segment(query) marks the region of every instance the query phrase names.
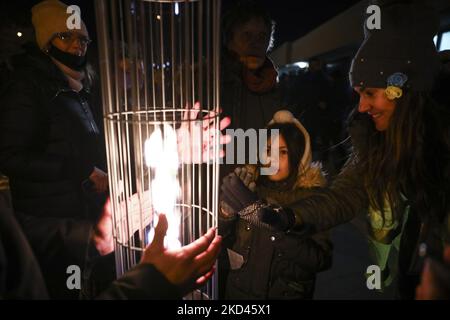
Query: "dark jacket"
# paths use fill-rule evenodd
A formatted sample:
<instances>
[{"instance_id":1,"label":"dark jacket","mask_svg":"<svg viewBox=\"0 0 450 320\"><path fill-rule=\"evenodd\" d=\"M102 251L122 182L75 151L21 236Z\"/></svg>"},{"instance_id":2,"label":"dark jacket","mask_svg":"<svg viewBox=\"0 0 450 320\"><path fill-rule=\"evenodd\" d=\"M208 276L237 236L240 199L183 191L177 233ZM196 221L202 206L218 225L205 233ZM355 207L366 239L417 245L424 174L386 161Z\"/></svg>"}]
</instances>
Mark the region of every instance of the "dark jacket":
<instances>
[{"instance_id":1,"label":"dark jacket","mask_svg":"<svg viewBox=\"0 0 450 320\"><path fill-rule=\"evenodd\" d=\"M309 197L302 199L289 207L295 211L298 231L305 228L315 232L328 230L335 226L348 222L359 214L368 215L369 201L362 177L363 175L362 169L356 158L351 158L329 188L320 189L316 191ZM419 274L421 270L422 260L419 255L419 245L425 242L428 246L428 252L438 253L443 251L442 247L445 236L449 234L449 222L448 213L444 223L436 221L421 221L419 214L413 204L408 201L404 205L410 205L409 215L404 227L401 237L398 262L399 289L399 298L413 299L415 287L419 278ZM365 141L369 131L371 119L366 115L358 115L350 124L349 131L352 137L353 146L356 154L366 147ZM406 194L406 199L414 196Z\"/></svg>"},{"instance_id":2,"label":"dark jacket","mask_svg":"<svg viewBox=\"0 0 450 320\"><path fill-rule=\"evenodd\" d=\"M27 240L15 218L12 207L6 192L0 190L0 299L48 299L47 289L43 280L40 267ZM154 266L146 264L140 264L112 283L107 290L103 291L97 298L102 300L149 299L178 299L182 297L176 287L169 282ZM39 243L38 249L47 253L44 259L50 263L64 256L60 251L66 251L66 255L76 255L76 253L66 249L64 241L70 238L81 247L88 244L89 239L86 233L84 238L80 236L84 233L73 233L73 229L77 230L84 228L82 223L63 219L54 219L52 232L38 234L39 237L31 239ZM32 220L35 227L48 225L39 219L28 216ZM65 234L65 238L60 235Z\"/></svg>"},{"instance_id":3,"label":"dark jacket","mask_svg":"<svg viewBox=\"0 0 450 320\"><path fill-rule=\"evenodd\" d=\"M221 84L220 100L222 111L221 117L231 117L231 125L226 129L241 129L245 131L249 129L255 129L257 134L259 129L263 129L272 118L277 111L288 108L282 105L281 92L277 84L271 91L263 93L256 93L251 91L244 82L243 77L243 65L225 49L223 51L221 65ZM235 143L234 157L233 164L225 164L221 165L220 175L221 179L234 170L237 165L248 164L248 154L245 163L237 163L237 143ZM226 148L232 147L232 144L228 144ZM227 161L232 161L232 159L227 159Z\"/></svg>"},{"instance_id":4,"label":"dark jacket","mask_svg":"<svg viewBox=\"0 0 450 320\"><path fill-rule=\"evenodd\" d=\"M219 230L224 237L224 244L231 250L231 257L235 252L243 257L243 264L240 268L229 271L226 287L226 299L312 299L315 286L316 273L327 269L331 266L332 258L332 245L329 239L328 233L319 233L313 236L291 233L280 232L259 227L239 218L230 220L220 218ZM311 191L318 186L323 186L325 180L322 175L319 166L313 165L302 178L298 178L298 182L294 189L290 188L286 189L276 183L267 185L258 182L257 190L258 196L270 203L284 206L288 206L294 202L309 196Z\"/></svg>"},{"instance_id":5,"label":"dark jacket","mask_svg":"<svg viewBox=\"0 0 450 320\"><path fill-rule=\"evenodd\" d=\"M87 218L90 195L82 186L96 165L100 168L101 151L100 135L88 103L89 93L86 88L78 93L70 88L64 75L48 56L34 46L29 46L25 54L15 57L15 69L9 82L0 93L0 171L9 177L14 208L29 215L55 217Z\"/></svg>"},{"instance_id":6,"label":"dark jacket","mask_svg":"<svg viewBox=\"0 0 450 320\"><path fill-rule=\"evenodd\" d=\"M37 261L27 240L14 216L13 211L8 192L4 190L0 190L0 299L47 299L48 295L46 287Z\"/></svg>"},{"instance_id":7,"label":"dark jacket","mask_svg":"<svg viewBox=\"0 0 450 320\"><path fill-rule=\"evenodd\" d=\"M101 167L101 150L100 135L88 103L89 93L86 88L78 93L70 88L65 76L49 57L42 52L35 46L27 46L26 53L13 58L14 71L10 80L0 94L0 171L8 176L15 211L21 213L19 219L41 265L50 295L54 298L77 298L78 293L67 290L65 283L67 277L66 270L69 265L79 265L84 271L86 250L91 228L99 213L101 200L86 188L87 179L95 166ZM42 243L39 238L53 235L51 243Z\"/></svg>"}]
</instances>

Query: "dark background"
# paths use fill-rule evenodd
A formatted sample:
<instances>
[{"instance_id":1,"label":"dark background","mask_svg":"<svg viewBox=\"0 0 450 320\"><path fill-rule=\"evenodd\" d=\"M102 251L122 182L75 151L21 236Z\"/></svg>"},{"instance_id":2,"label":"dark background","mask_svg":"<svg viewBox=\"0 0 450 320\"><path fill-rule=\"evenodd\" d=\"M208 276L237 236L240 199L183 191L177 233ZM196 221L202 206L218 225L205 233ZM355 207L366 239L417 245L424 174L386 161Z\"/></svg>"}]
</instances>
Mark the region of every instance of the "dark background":
<instances>
[{"instance_id":1,"label":"dark background","mask_svg":"<svg viewBox=\"0 0 450 320\"><path fill-rule=\"evenodd\" d=\"M313 1L285 0L258 0L266 6L271 13L273 18L277 24L275 47L304 35L328 20L358 2L357 0L317 0ZM0 8L0 28L15 26L17 30L14 35L19 31L23 32L27 27L31 27L31 7L41 1L37 0L15 0L11 1L1 1ZM63 3L77 5L81 8L82 18L85 22L92 36L95 41L95 23L94 0L67 0ZM236 0L222 0L222 5L224 11Z\"/></svg>"}]
</instances>

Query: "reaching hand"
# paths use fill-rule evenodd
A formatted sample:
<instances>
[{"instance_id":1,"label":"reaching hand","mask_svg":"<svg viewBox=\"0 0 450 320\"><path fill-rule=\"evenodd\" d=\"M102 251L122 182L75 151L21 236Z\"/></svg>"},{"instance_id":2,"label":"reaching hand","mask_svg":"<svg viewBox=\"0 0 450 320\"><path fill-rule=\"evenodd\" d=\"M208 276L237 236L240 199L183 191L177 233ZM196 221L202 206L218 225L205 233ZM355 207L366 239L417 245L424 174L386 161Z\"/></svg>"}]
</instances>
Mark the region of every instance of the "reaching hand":
<instances>
[{"instance_id":1,"label":"reaching hand","mask_svg":"<svg viewBox=\"0 0 450 320\"><path fill-rule=\"evenodd\" d=\"M239 167L235 169L235 173L242 181L247 188L249 188L250 191L255 192L256 188L256 186L255 177L253 173L249 171L246 167Z\"/></svg>"},{"instance_id":2,"label":"reaching hand","mask_svg":"<svg viewBox=\"0 0 450 320\"><path fill-rule=\"evenodd\" d=\"M200 109L200 104L196 103L193 108L188 110L184 113L182 125L177 131L178 147L179 155L182 163L203 163L211 161L215 159L217 150L219 158L224 157L225 153L220 146L231 142L231 137L227 135L223 135L221 131L226 129L230 125L231 121L229 117L223 118L217 126L216 115L216 111L211 111L200 120L196 120ZM216 141L218 141L218 145L214 146Z\"/></svg>"},{"instance_id":3,"label":"reaching hand","mask_svg":"<svg viewBox=\"0 0 450 320\"><path fill-rule=\"evenodd\" d=\"M146 263L153 264L170 282L178 287L182 294L186 294L197 288L203 287L212 276L215 270L214 265L220 251L221 237L216 235L216 231L213 227L203 236L195 241L179 249L169 250L164 247L164 240L168 227L167 217L163 214L160 214L158 224L155 229L155 234L153 242L145 249L141 263Z\"/></svg>"},{"instance_id":4,"label":"reaching hand","mask_svg":"<svg viewBox=\"0 0 450 320\"><path fill-rule=\"evenodd\" d=\"M96 167L94 167L94 169L90 176L89 175L89 180L94 184L94 188L95 192L99 193L106 192L108 188L108 177L107 173Z\"/></svg>"},{"instance_id":5,"label":"reaching hand","mask_svg":"<svg viewBox=\"0 0 450 320\"><path fill-rule=\"evenodd\" d=\"M100 217L97 223L94 227L94 231L92 239L96 248L100 255L106 255L110 253L114 250L114 246L112 232L112 218L110 202L109 197L104 206Z\"/></svg>"},{"instance_id":6,"label":"reaching hand","mask_svg":"<svg viewBox=\"0 0 450 320\"><path fill-rule=\"evenodd\" d=\"M416 288L416 300L447 300L450 298L449 294L450 290L450 246L448 243L444 249L442 262L431 258L426 258L424 267L422 271L421 280L419 284Z\"/></svg>"},{"instance_id":7,"label":"reaching hand","mask_svg":"<svg viewBox=\"0 0 450 320\"><path fill-rule=\"evenodd\" d=\"M256 188L256 184L254 180L254 175L244 167L239 167L235 169L234 173L240 178L243 183L250 191L255 192ZM220 208L220 213L223 218L228 219L234 218L238 213L228 204L224 198L228 198L226 194L225 196L223 191L221 195Z\"/></svg>"},{"instance_id":8,"label":"reaching hand","mask_svg":"<svg viewBox=\"0 0 450 320\"><path fill-rule=\"evenodd\" d=\"M258 200L257 193L253 192L246 187L242 181L235 173L231 173L223 179L223 182L221 188L221 200L230 208L236 212L240 211Z\"/></svg>"}]
</instances>

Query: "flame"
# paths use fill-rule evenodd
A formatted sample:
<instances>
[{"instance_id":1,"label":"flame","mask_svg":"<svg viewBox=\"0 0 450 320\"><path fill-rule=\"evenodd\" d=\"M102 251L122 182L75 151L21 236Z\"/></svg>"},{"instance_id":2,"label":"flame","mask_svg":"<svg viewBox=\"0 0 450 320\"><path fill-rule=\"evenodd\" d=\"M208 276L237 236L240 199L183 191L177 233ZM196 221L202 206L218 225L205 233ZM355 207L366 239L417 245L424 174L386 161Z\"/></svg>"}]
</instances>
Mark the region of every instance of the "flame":
<instances>
[{"instance_id":1,"label":"flame","mask_svg":"<svg viewBox=\"0 0 450 320\"><path fill-rule=\"evenodd\" d=\"M144 149L146 165L151 169L152 175L151 190L153 203L152 204L156 213L162 213L166 214L169 225L165 240L166 248L173 249L181 247L179 239L181 217L179 212L176 207L177 200L179 199L181 192L180 184L178 179L179 157L178 159L177 136L175 131L169 124L163 124L163 133L159 127L156 127L155 131L151 134L150 138L145 141ZM148 236L149 244L155 235L153 227ZM155 214L153 226L157 225L158 218Z\"/></svg>"}]
</instances>

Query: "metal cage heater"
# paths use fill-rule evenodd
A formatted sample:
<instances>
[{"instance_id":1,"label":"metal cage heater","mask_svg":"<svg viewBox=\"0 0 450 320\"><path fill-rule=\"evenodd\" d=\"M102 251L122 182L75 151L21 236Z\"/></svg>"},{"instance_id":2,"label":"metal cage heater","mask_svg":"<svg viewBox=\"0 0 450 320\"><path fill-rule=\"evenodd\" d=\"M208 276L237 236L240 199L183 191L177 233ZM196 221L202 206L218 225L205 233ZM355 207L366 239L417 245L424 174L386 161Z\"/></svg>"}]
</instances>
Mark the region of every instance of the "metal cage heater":
<instances>
[{"instance_id":1,"label":"metal cage heater","mask_svg":"<svg viewBox=\"0 0 450 320\"><path fill-rule=\"evenodd\" d=\"M146 246L151 242L159 213L166 213L170 226L164 243L171 249L189 243L204 234L208 228L217 226L219 159L219 138L217 134L205 134L204 125L219 129L219 100L220 0L193 0L189 1L153 0L97 0L95 3L106 142L117 272L118 277L138 263ZM213 277L206 286L190 295L187 299L217 299L217 277Z\"/></svg>"}]
</instances>

